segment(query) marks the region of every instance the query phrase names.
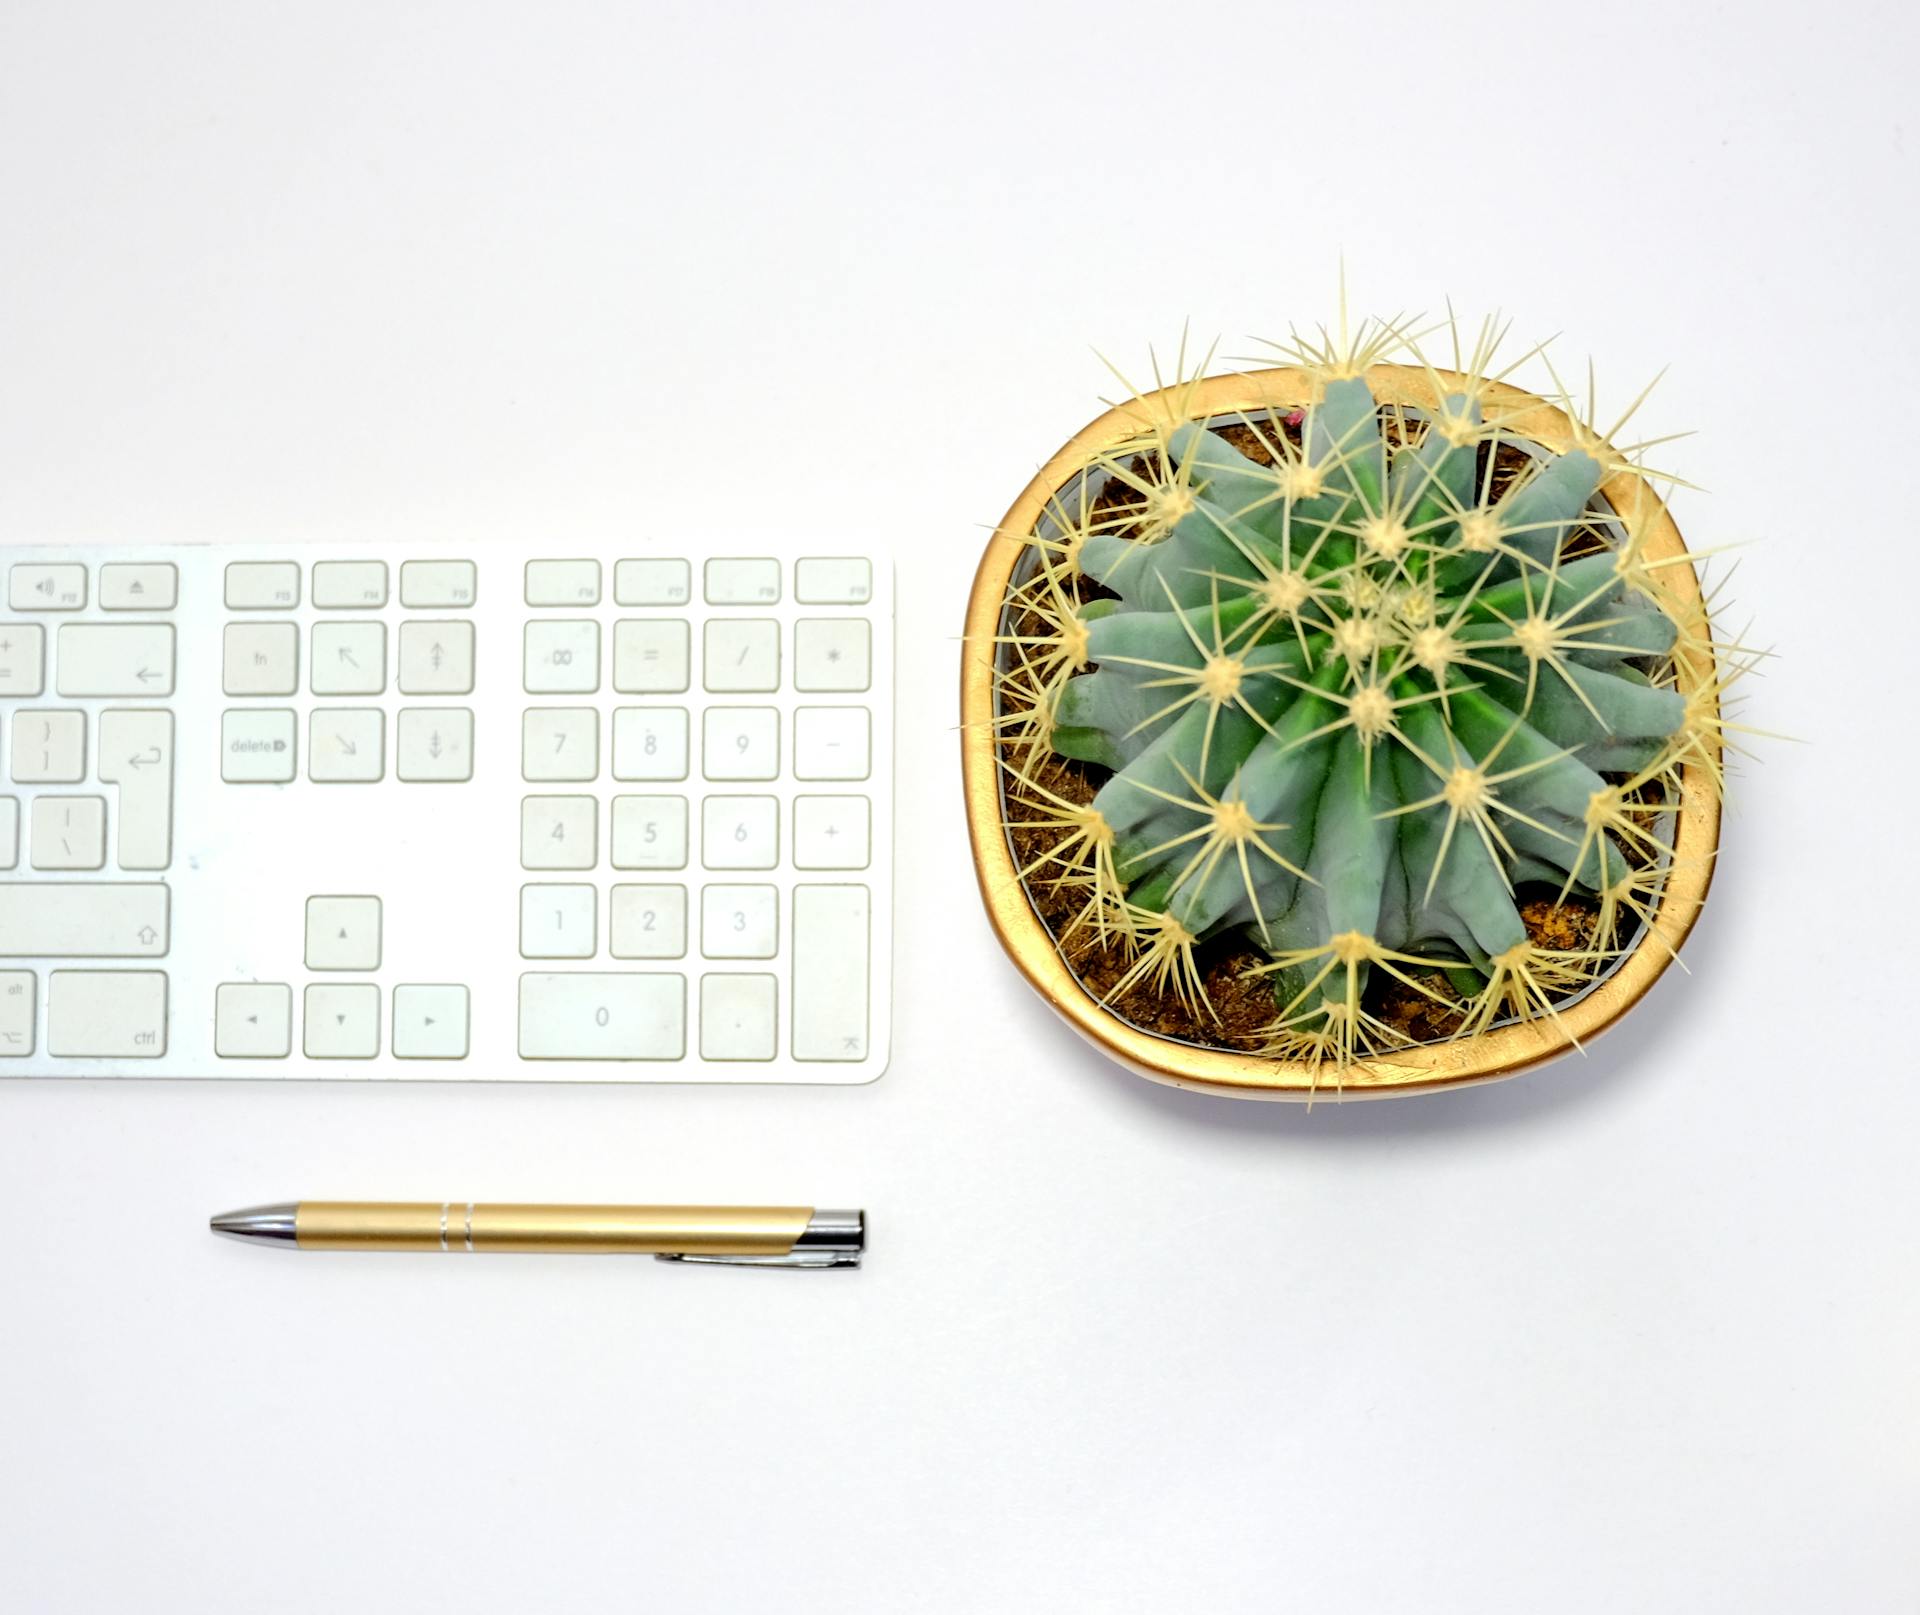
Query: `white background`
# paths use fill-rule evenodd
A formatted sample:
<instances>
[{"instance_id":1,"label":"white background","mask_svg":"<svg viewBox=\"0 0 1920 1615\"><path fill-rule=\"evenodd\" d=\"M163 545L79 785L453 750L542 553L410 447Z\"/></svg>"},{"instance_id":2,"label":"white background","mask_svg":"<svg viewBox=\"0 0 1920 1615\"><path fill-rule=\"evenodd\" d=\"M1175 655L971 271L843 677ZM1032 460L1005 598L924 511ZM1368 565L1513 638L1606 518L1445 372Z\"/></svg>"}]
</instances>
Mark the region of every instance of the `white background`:
<instances>
[{"instance_id":1,"label":"white background","mask_svg":"<svg viewBox=\"0 0 1920 1615\"><path fill-rule=\"evenodd\" d=\"M1913 564L1914 21L1901 5L966 8L6 4L0 11L0 538L536 538L792 527L892 549L901 562L899 1021L892 1073L859 1091L0 1084L0 1606L11 1611L664 1610L1913 1611L1920 1597L1913 1056ZM1734 593L1781 656L1747 715L1806 744L1768 743L1736 780L1719 881L1687 960L1593 1055L1499 1087L1383 1105L1250 1106L1152 1088L1079 1047L1000 958L975 900L957 781L955 634L983 531L1110 386L1090 347L1134 365L1187 321L1227 349L1331 312L1340 252L1365 307L1504 306L1622 401L1670 360L1647 425L1700 430L1667 459L1713 492L1676 506L1695 546L1748 544ZM238 1248L204 1232L213 1210L291 1196L816 1200L870 1208L875 1252L861 1275L796 1277L627 1262L296 1257Z\"/></svg>"}]
</instances>

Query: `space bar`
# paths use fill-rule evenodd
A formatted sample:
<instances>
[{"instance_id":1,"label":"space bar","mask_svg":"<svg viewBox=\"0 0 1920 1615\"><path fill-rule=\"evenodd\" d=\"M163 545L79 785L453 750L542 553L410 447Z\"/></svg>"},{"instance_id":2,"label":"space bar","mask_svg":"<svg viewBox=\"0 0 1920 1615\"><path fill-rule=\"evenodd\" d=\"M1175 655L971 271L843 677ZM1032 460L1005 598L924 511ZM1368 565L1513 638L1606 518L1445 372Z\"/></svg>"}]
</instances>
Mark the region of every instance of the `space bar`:
<instances>
[{"instance_id":1,"label":"space bar","mask_svg":"<svg viewBox=\"0 0 1920 1615\"><path fill-rule=\"evenodd\" d=\"M160 883L0 883L0 957L97 958L158 958L168 952L169 887Z\"/></svg>"}]
</instances>

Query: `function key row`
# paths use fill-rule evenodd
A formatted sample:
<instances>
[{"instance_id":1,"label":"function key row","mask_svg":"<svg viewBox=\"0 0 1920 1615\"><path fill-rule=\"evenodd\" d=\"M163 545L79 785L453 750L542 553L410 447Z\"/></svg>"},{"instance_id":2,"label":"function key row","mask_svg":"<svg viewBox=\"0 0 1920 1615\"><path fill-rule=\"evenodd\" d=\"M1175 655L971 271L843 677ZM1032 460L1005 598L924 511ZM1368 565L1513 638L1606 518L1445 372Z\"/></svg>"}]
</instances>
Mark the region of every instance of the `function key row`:
<instances>
[{"instance_id":1,"label":"function key row","mask_svg":"<svg viewBox=\"0 0 1920 1615\"><path fill-rule=\"evenodd\" d=\"M702 590L706 604L718 606L768 606L782 599L782 564L776 559L764 557L714 557L703 563ZM524 599L528 606L543 609L574 609L602 603L602 563L592 559L529 560L525 569ZM689 561L673 557L618 560L614 565L613 602L621 606L681 606L692 600L692 570ZM804 557L794 564L794 598L803 605L865 605L872 596L871 562L863 557Z\"/></svg>"},{"instance_id":2,"label":"function key row","mask_svg":"<svg viewBox=\"0 0 1920 1615\"><path fill-rule=\"evenodd\" d=\"M311 602L323 610L378 610L389 604L389 570L386 561L315 561L311 567ZM233 562L226 566L224 596L227 609L247 611L288 611L300 606L302 595L302 567L297 561ZM400 566L400 602L408 609L463 609L474 604L477 591L477 566L466 560L407 561Z\"/></svg>"},{"instance_id":3,"label":"function key row","mask_svg":"<svg viewBox=\"0 0 1920 1615\"><path fill-rule=\"evenodd\" d=\"M88 602L88 568L82 563L23 563L15 563L10 570L8 596L11 609L22 612L75 611L84 609ZM177 570L167 563L104 563L99 568L99 608L108 611L172 611L177 601Z\"/></svg>"}]
</instances>

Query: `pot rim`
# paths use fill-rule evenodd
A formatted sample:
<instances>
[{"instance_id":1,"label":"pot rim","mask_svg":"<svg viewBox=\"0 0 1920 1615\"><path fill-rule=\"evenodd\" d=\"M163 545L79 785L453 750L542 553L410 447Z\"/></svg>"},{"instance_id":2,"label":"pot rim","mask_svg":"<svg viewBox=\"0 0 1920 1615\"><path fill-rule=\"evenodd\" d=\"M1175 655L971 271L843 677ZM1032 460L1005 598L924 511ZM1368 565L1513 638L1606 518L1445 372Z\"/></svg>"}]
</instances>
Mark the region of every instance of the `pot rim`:
<instances>
[{"instance_id":1,"label":"pot rim","mask_svg":"<svg viewBox=\"0 0 1920 1615\"><path fill-rule=\"evenodd\" d=\"M1172 1086L1243 1098L1308 1101L1331 1090L1348 1099L1438 1091L1510 1077L1583 1045L1634 1007L1677 956L1703 905L1713 876L1721 822L1721 801L1698 763L1686 765L1671 866L1657 913L1616 968L1551 1018L1513 1023L1451 1042L1418 1045L1361 1061L1331 1079L1307 1063L1184 1044L1125 1023L1088 991L1063 960L1020 879L1003 825L1002 790L994 727L996 645L1009 582L1050 497L1112 448L1156 424L1292 409L1317 401L1322 383L1303 368L1290 366L1230 373L1157 389L1104 412L1073 436L1035 475L996 528L978 566L968 605L961 669L961 749L969 833L981 895L1000 944L1036 991L1082 1036L1135 1073ZM1681 605L1692 610L1711 641L1699 573L1664 503L1640 474L1623 469L1597 490L1617 510L1651 497L1649 560L1689 560L1667 570ZM1574 442L1573 424L1560 408L1522 389L1497 382L1481 388L1515 434L1562 452ZM1432 411L1461 378L1456 372L1382 363L1365 375L1379 403ZM1697 659L1682 669L1682 688L1713 698L1711 659Z\"/></svg>"}]
</instances>

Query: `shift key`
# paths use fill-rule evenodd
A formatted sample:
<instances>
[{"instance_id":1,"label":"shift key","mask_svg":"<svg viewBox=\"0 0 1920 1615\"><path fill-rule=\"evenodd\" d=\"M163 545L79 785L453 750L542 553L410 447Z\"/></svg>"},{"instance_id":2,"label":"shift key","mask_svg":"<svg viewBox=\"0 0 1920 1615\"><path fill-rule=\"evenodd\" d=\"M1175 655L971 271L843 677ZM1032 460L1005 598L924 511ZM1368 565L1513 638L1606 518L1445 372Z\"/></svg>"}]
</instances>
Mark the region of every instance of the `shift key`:
<instances>
[{"instance_id":1,"label":"shift key","mask_svg":"<svg viewBox=\"0 0 1920 1615\"><path fill-rule=\"evenodd\" d=\"M160 958L168 952L169 886L157 883L0 883L0 958Z\"/></svg>"}]
</instances>

